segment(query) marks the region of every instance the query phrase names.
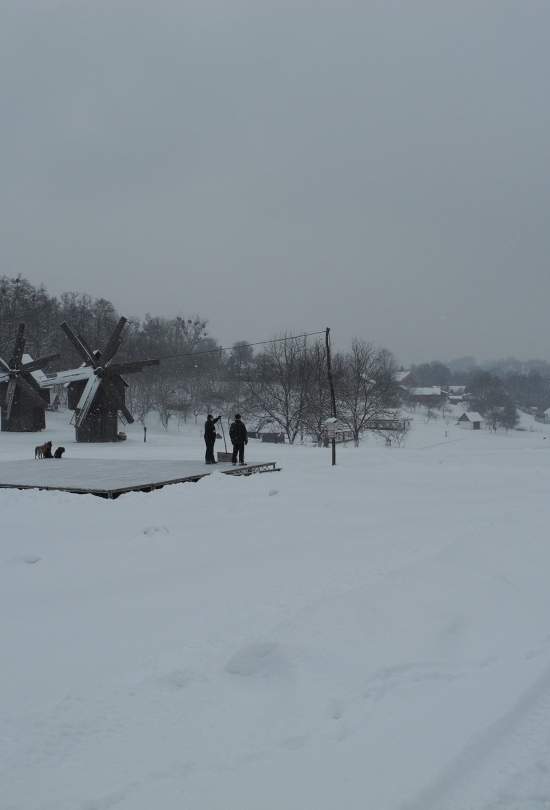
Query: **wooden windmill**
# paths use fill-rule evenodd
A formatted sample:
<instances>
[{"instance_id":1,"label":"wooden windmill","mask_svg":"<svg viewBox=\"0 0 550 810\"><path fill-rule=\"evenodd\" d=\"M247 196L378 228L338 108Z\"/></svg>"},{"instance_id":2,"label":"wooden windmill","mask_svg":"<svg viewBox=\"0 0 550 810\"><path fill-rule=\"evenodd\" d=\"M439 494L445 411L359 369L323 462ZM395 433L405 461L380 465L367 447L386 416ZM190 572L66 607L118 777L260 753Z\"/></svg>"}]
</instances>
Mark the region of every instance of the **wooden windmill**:
<instances>
[{"instance_id":1,"label":"wooden windmill","mask_svg":"<svg viewBox=\"0 0 550 810\"><path fill-rule=\"evenodd\" d=\"M0 358L0 403L2 411L2 419L1 430L13 432L36 431L45 429L45 410L49 402L49 391L43 390L34 375L45 367L52 361L58 358L59 354L52 354L33 360L25 353L25 323L19 324L12 355L8 362Z\"/></svg>"},{"instance_id":2,"label":"wooden windmill","mask_svg":"<svg viewBox=\"0 0 550 810\"><path fill-rule=\"evenodd\" d=\"M78 368L61 372L45 384L49 385L68 384L68 396L69 408L75 411L74 422L77 442L103 442L119 440L118 423L119 415L126 423L132 423L134 420L125 403L125 392L127 385L121 375L142 371L146 367L160 364L158 359L113 363L114 358L122 342L122 334L127 322L127 318L121 317L103 351L93 350L82 336L74 332L66 322L62 323L61 327L83 360L83 365Z\"/></svg>"}]
</instances>

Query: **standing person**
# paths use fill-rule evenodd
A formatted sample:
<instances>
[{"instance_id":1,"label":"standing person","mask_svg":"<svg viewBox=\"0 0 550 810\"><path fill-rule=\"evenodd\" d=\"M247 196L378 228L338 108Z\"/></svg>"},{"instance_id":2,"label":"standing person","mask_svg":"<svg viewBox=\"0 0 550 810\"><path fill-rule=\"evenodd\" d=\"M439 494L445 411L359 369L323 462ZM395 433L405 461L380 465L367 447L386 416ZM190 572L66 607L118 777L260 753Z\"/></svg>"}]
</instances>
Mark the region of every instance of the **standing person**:
<instances>
[{"instance_id":1,"label":"standing person","mask_svg":"<svg viewBox=\"0 0 550 810\"><path fill-rule=\"evenodd\" d=\"M206 446L205 461L206 464L211 464L216 463L214 456L214 446L216 438L217 438L215 424L221 419L221 415L214 419L212 414L208 414L204 429L204 438Z\"/></svg>"},{"instance_id":2,"label":"standing person","mask_svg":"<svg viewBox=\"0 0 550 810\"><path fill-rule=\"evenodd\" d=\"M245 424L242 422L240 414L236 414L234 422L230 425L230 438L233 445L232 463L234 466L237 462L237 456L239 456L239 461L241 465L245 465L244 458L244 448L248 441L248 436Z\"/></svg>"}]
</instances>

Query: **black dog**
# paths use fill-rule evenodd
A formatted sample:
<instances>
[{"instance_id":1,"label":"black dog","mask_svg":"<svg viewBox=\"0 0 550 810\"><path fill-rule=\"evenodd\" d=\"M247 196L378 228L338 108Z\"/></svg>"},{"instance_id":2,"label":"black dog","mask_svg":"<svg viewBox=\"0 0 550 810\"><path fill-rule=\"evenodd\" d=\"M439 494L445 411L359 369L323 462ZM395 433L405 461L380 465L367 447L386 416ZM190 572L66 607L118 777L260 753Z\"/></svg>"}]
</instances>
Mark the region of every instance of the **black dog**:
<instances>
[{"instance_id":1,"label":"black dog","mask_svg":"<svg viewBox=\"0 0 550 810\"><path fill-rule=\"evenodd\" d=\"M57 459L61 459L65 451L65 447L59 447L55 450L53 458Z\"/></svg>"}]
</instances>

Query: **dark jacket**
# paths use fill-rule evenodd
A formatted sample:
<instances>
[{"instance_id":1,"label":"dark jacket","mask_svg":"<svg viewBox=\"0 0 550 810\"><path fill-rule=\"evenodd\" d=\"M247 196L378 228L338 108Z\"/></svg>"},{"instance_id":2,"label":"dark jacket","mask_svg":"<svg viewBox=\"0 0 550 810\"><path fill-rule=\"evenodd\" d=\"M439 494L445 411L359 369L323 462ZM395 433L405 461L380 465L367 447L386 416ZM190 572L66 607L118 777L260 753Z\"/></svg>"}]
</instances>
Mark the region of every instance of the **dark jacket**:
<instances>
[{"instance_id":1,"label":"dark jacket","mask_svg":"<svg viewBox=\"0 0 550 810\"><path fill-rule=\"evenodd\" d=\"M205 441L215 441L216 437L216 430L215 426L221 417L217 417L216 419L206 420L204 428L204 437Z\"/></svg>"},{"instance_id":2,"label":"dark jacket","mask_svg":"<svg viewBox=\"0 0 550 810\"><path fill-rule=\"evenodd\" d=\"M246 427L243 422L239 420L236 420L231 424L229 433L231 441L233 445L246 444L248 440L248 436Z\"/></svg>"}]
</instances>

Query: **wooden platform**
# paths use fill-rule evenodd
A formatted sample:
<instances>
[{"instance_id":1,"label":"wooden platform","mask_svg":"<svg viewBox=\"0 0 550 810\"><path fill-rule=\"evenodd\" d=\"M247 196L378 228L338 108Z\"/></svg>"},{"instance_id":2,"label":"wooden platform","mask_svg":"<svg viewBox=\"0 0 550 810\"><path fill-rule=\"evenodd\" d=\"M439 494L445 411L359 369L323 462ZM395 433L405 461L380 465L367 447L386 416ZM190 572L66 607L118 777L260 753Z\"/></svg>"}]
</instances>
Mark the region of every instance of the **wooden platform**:
<instances>
[{"instance_id":1,"label":"wooden platform","mask_svg":"<svg viewBox=\"0 0 550 810\"><path fill-rule=\"evenodd\" d=\"M275 462L255 462L242 466L218 463L215 467L198 461L89 459L71 459L56 460L21 460L0 462L0 488L52 490L80 494L90 494L106 498L115 498L122 494L139 491L148 492L169 485L196 481L215 472L237 476L248 476L252 474L279 470Z\"/></svg>"}]
</instances>

